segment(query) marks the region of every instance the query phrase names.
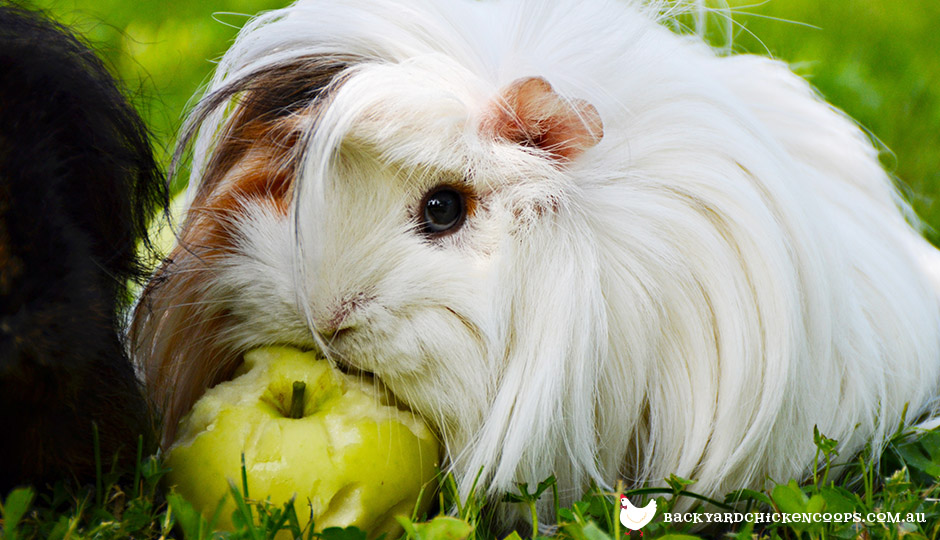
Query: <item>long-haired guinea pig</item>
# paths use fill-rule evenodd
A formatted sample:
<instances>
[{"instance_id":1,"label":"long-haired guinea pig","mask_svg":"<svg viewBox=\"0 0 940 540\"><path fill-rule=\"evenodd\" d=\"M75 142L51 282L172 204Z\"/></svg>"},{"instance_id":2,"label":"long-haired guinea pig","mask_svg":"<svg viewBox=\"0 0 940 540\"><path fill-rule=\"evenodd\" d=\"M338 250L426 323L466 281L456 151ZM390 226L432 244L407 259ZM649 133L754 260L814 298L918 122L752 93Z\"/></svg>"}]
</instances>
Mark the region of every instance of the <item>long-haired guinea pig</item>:
<instances>
[{"instance_id":1,"label":"long-haired guinea pig","mask_svg":"<svg viewBox=\"0 0 940 540\"><path fill-rule=\"evenodd\" d=\"M41 484L71 477L84 481L95 479L95 423L98 429L99 456L107 471L116 452L122 465L131 465L136 456L139 435L144 437L145 451L156 442L155 431L141 386L127 355L124 339L129 280L147 275L136 253L139 241L145 237L149 218L166 197L162 175L153 155L144 124L95 54L69 31L37 14L6 3L0 5L0 430L0 493L17 484Z\"/></svg>"},{"instance_id":2,"label":"long-haired guinea pig","mask_svg":"<svg viewBox=\"0 0 940 540\"><path fill-rule=\"evenodd\" d=\"M477 476L490 494L556 476L563 501L578 497L591 482L635 486L673 474L698 480L695 490L710 495L805 475L814 461L813 427L837 441L843 457L880 444L897 427L906 404L908 419L931 414L940 385L940 310L938 306L938 252L922 239L867 136L781 63L753 55L721 56L696 38L671 32L661 4L624 1L317 0L264 14L244 27L189 121L194 166L180 243L144 294L133 327L134 347L153 397L168 418L163 442L171 441L175 422L207 388L230 376L245 349L271 343L316 348L341 367L372 374L439 431L452 470L466 490Z\"/></svg>"}]
</instances>

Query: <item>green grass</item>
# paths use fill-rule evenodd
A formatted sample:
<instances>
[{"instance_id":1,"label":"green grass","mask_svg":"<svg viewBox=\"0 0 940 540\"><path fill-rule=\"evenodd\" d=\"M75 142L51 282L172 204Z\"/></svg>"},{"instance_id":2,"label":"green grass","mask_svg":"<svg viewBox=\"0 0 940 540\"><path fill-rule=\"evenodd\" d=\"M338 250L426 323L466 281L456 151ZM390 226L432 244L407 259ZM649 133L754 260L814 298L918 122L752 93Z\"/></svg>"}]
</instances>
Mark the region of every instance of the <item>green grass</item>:
<instances>
[{"instance_id":1,"label":"green grass","mask_svg":"<svg viewBox=\"0 0 940 540\"><path fill-rule=\"evenodd\" d=\"M935 0L908 0L901 2L862 0L781 0L773 1L731 0L732 5L737 6L735 48L770 55L789 62L795 71L808 79L829 101L845 111L884 145L883 162L901 181L918 215L934 229L940 229L940 33L936 30L940 19L940 3ZM936 244L940 236L932 230L927 236Z\"/></svg>"},{"instance_id":2,"label":"green grass","mask_svg":"<svg viewBox=\"0 0 940 540\"><path fill-rule=\"evenodd\" d=\"M877 465L851 455L842 461L835 451L836 442L818 433L813 434L817 449L818 471L802 486L795 481L773 485L764 492L742 490L729 494L722 500L711 500L694 494L695 482L672 476L660 486L648 486L623 492L642 506L651 497L658 499L657 517L643 529L644 538L814 539L843 538L890 539L937 539L940 535L940 431L899 430L888 444ZM251 539L292 538L327 540L366 540L367 533L353 527L315 532L311 527L301 528L296 514L305 508L292 502L281 506L247 498L248 486L233 486L229 495L237 501L232 521L237 525L235 531L215 532L211 515L208 520L172 491L162 499L160 481L165 471L156 457L143 458L133 476L120 485L114 472L103 473L95 487L72 488L63 482L37 496L31 488L17 489L7 495L0 509L0 538L7 540L48 539L176 539L203 540L212 538ZM618 494L593 488L570 507L559 507L553 477L535 486L519 485L517 492L506 495L504 502L515 503L550 535L514 532L495 536L490 528L492 504L473 494L462 500L452 477L445 476L439 490L439 508L452 509L451 515L400 518L407 540L522 540L523 536L538 540L618 540L625 535L617 518ZM708 512L794 514L857 513L863 522L808 523L804 522L751 524L746 521L712 526L703 533L690 523L665 523L663 512L673 513L676 505L685 500L694 504L687 516ZM535 503L541 496L554 501L555 516L538 515ZM868 514L898 513L902 522L865 522ZM905 522L908 514L920 517Z\"/></svg>"},{"instance_id":3,"label":"green grass","mask_svg":"<svg viewBox=\"0 0 940 540\"><path fill-rule=\"evenodd\" d=\"M98 51L115 74L124 81L130 95L152 131L161 162L168 164L178 132L190 101L201 86L208 82L216 60L225 52L240 27L248 20L249 15L287 5L281 0L214 0L205 2L188 0L145 0L132 2L125 0L25 0L75 29ZM184 184L178 181L173 187L175 192L183 188Z\"/></svg>"}]
</instances>

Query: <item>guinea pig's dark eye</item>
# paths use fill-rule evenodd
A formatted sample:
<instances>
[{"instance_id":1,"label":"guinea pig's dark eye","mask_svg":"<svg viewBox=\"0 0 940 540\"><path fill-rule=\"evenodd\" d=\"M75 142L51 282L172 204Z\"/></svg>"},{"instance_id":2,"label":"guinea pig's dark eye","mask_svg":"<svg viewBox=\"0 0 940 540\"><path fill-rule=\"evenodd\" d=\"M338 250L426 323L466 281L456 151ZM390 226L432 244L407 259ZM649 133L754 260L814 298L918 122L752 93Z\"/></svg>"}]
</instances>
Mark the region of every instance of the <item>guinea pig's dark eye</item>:
<instances>
[{"instance_id":1,"label":"guinea pig's dark eye","mask_svg":"<svg viewBox=\"0 0 940 540\"><path fill-rule=\"evenodd\" d=\"M422 204L422 224L426 232L430 234L439 234L453 231L461 226L466 215L466 203L464 195L454 188L447 186L441 186L431 191L426 195Z\"/></svg>"}]
</instances>

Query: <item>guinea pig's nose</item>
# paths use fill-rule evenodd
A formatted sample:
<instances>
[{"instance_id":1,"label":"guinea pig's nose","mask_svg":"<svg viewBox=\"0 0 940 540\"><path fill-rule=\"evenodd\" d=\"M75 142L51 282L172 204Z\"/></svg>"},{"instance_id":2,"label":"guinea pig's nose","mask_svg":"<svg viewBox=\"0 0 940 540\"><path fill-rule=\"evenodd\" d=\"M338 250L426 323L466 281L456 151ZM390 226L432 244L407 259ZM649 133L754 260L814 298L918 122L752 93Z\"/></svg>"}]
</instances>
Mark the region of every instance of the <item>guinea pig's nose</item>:
<instances>
[{"instance_id":1,"label":"guinea pig's nose","mask_svg":"<svg viewBox=\"0 0 940 540\"><path fill-rule=\"evenodd\" d=\"M349 332L352 328L350 325L346 327L338 328L339 327L322 328L318 328L316 331L319 336L323 339L327 341L332 341L336 339L342 335Z\"/></svg>"},{"instance_id":2,"label":"guinea pig's nose","mask_svg":"<svg viewBox=\"0 0 940 540\"><path fill-rule=\"evenodd\" d=\"M316 323L315 332L325 340L330 341L351 330L354 326L349 320L348 314L341 314L335 313L328 320L322 323Z\"/></svg>"},{"instance_id":3,"label":"guinea pig's nose","mask_svg":"<svg viewBox=\"0 0 940 540\"><path fill-rule=\"evenodd\" d=\"M370 300L364 295L358 294L345 297L339 301L330 309L326 310L325 317L321 320L315 321L316 331L324 340L333 340L348 332L354 328L356 324L355 312Z\"/></svg>"}]
</instances>

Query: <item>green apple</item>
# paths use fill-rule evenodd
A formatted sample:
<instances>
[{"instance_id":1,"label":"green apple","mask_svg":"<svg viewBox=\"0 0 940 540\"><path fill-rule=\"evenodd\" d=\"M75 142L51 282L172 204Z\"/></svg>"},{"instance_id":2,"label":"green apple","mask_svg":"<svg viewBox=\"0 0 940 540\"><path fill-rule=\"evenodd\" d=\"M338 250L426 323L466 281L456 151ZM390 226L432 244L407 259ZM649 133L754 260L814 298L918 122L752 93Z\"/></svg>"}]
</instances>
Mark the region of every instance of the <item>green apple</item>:
<instances>
[{"instance_id":1,"label":"green apple","mask_svg":"<svg viewBox=\"0 0 940 540\"><path fill-rule=\"evenodd\" d=\"M249 494L252 499L268 499L280 505L296 495L295 509L303 527L313 517L316 531L333 526L355 526L370 532L371 538L386 531L395 535L400 531L395 515L410 515L418 504L423 512L430 501L440 448L434 435L416 414L390 404L387 392L367 378L343 374L314 353L273 346L248 352L235 378L209 389L180 423L178 435L167 456L169 484L208 518L229 489L229 478L241 487L241 457L244 453ZM229 496L217 526L230 529L234 503ZM423 501L417 501L423 489Z\"/></svg>"}]
</instances>

